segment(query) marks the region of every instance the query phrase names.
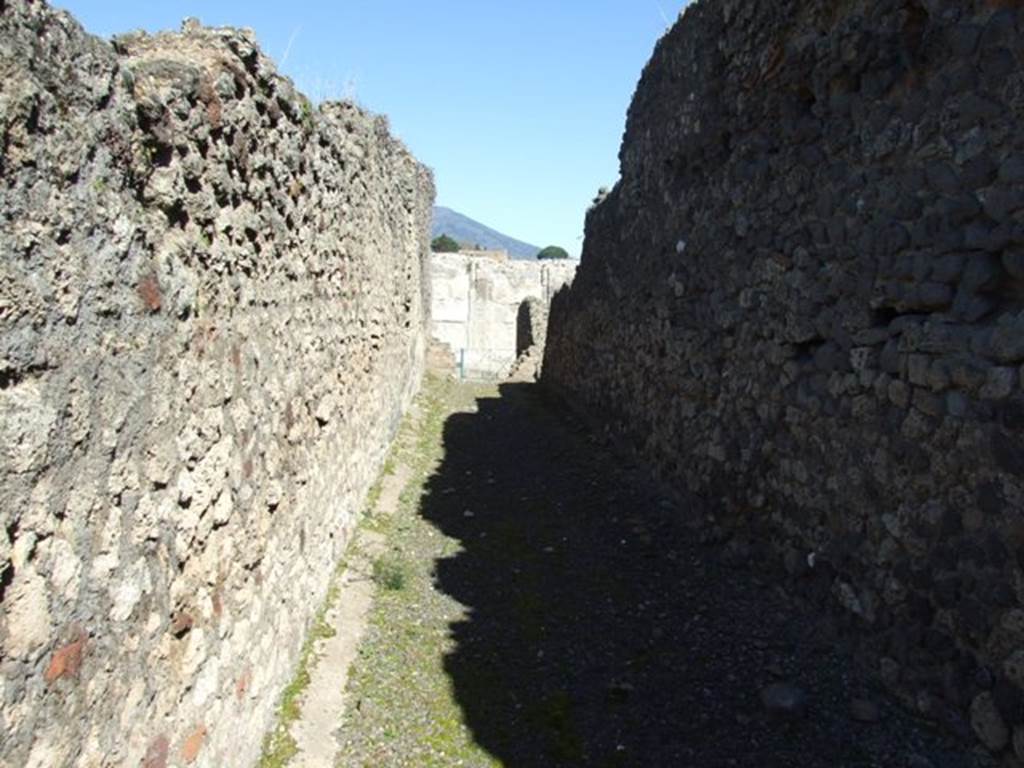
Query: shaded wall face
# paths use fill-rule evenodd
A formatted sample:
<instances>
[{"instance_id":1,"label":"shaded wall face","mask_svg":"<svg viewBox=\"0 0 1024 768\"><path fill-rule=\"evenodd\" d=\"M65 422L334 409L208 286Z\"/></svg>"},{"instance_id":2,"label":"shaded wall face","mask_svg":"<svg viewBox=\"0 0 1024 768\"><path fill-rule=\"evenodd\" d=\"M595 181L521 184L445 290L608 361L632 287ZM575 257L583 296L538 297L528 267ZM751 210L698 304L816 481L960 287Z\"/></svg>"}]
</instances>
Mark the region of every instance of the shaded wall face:
<instances>
[{"instance_id":1,"label":"shaded wall face","mask_svg":"<svg viewBox=\"0 0 1024 768\"><path fill-rule=\"evenodd\" d=\"M121 37L113 46L86 35L71 19L40 4L13 0L0 16L2 171L0 177L0 491L0 636L4 725L0 764L36 766L164 765L243 766L254 763L282 690L403 409L417 387L423 356L426 304L422 277L433 192L430 176L388 133L384 121L342 104L314 111L242 32L193 28L182 35Z\"/></svg>"},{"instance_id":2,"label":"shaded wall face","mask_svg":"<svg viewBox=\"0 0 1024 768\"><path fill-rule=\"evenodd\" d=\"M434 338L449 345L469 378L494 379L506 376L518 357L520 305L529 298L535 298L545 308L556 290L571 282L575 271L575 264L552 264L518 261L500 261L464 254L436 254L431 255L432 331Z\"/></svg>"},{"instance_id":3,"label":"shaded wall face","mask_svg":"<svg viewBox=\"0 0 1024 768\"><path fill-rule=\"evenodd\" d=\"M976 665L985 663L996 679L998 716L1009 731L1024 723L1018 656L1024 644L1024 533L1019 516L1024 500L1024 305L1020 288L1024 250L1024 48L1020 13L1006 3L698 2L658 45L630 108L619 186L588 215L583 262L572 288L554 300L543 379L572 395L678 487L702 492L719 526L779 545L793 574L801 575L811 552L817 567L803 578L866 626L889 682L912 693L928 715L990 709Z\"/></svg>"},{"instance_id":4,"label":"shaded wall face","mask_svg":"<svg viewBox=\"0 0 1024 768\"><path fill-rule=\"evenodd\" d=\"M516 357L520 356L535 344L534 331L534 317L536 313L535 309L529 300L525 300L519 306L517 311L516 328Z\"/></svg>"},{"instance_id":5,"label":"shaded wall face","mask_svg":"<svg viewBox=\"0 0 1024 768\"><path fill-rule=\"evenodd\" d=\"M517 325L516 352L517 358L536 346L539 351L541 357L546 340L549 303L531 297L524 300L520 305L517 312Z\"/></svg>"}]
</instances>

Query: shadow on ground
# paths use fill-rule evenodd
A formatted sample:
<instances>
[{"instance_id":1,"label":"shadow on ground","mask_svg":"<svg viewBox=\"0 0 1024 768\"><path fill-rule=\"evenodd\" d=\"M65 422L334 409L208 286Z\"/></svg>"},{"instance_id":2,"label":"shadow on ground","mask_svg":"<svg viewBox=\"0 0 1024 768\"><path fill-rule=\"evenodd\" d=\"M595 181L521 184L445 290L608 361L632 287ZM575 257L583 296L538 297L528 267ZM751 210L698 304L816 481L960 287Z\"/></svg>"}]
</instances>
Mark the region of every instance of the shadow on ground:
<instances>
[{"instance_id":1,"label":"shadow on ground","mask_svg":"<svg viewBox=\"0 0 1024 768\"><path fill-rule=\"evenodd\" d=\"M535 385L505 385L501 397L478 400L478 413L452 415L444 427L445 460L427 487L422 509L426 519L463 544L460 553L436 563L437 587L469 608L469 618L450 627L457 645L444 664L475 741L508 767L570 765L605 766L964 766L972 763L855 678L825 623L797 614L769 584L758 582L757 564L726 557L717 548L698 545L684 523L687 512L666 503L587 439ZM807 690L807 715L792 722L769 718L759 700L762 688L783 678ZM866 695L880 706L880 721L866 724L850 719L850 700Z\"/></svg>"}]
</instances>

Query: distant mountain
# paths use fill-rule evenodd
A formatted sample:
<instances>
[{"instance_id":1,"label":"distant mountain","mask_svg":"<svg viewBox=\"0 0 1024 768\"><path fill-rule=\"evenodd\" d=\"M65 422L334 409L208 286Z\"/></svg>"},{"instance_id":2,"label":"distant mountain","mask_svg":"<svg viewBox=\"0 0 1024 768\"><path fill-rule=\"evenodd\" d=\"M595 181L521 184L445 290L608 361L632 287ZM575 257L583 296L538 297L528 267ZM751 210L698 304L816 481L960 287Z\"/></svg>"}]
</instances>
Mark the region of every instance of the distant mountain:
<instances>
[{"instance_id":1,"label":"distant mountain","mask_svg":"<svg viewBox=\"0 0 1024 768\"><path fill-rule=\"evenodd\" d=\"M432 237L437 237L446 234L460 243L470 245L478 244L486 249L507 251L512 259L534 259L541 249L536 246L517 240L490 228L462 214L444 207L436 206L434 210Z\"/></svg>"}]
</instances>

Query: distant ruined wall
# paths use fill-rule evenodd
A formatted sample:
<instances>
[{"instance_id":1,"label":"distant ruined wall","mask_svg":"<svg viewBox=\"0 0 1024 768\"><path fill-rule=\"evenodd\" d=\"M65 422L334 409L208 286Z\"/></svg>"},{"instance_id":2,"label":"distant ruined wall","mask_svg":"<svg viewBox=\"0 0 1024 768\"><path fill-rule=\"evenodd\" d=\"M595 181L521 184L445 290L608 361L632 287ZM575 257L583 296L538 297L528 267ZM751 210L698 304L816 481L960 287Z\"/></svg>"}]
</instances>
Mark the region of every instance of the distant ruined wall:
<instances>
[{"instance_id":1,"label":"distant ruined wall","mask_svg":"<svg viewBox=\"0 0 1024 768\"><path fill-rule=\"evenodd\" d=\"M923 714L958 730L973 729L991 749L1024 754L1024 234L1024 18L1020 2L910 0L702 0L660 41L635 93L621 153L621 181L589 214L582 264L571 290L555 296L543 379L589 409L623 447L643 457L660 476L707 499L707 533L720 529L742 546L773 546L797 582L859 618L886 680Z\"/></svg>"},{"instance_id":2,"label":"distant ruined wall","mask_svg":"<svg viewBox=\"0 0 1024 768\"><path fill-rule=\"evenodd\" d=\"M518 356L517 342L520 332L519 318L523 303L532 297L547 307L556 291L571 282L576 270L576 262L497 260L480 252L432 254L430 264L431 293L432 297L431 324L433 338L450 348L457 364L462 360L466 377L474 379L501 379L509 374Z\"/></svg>"},{"instance_id":3,"label":"distant ruined wall","mask_svg":"<svg viewBox=\"0 0 1024 768\"><path fill-rule=\"evenodd\" d=\"M1 766L68 766L252 766L307 631L403 412L419 384L429 303L424 272L433 189L431 176L388 132L386 122L343 103L314 109L258 50L250 32L186 25L183 35L130 35L108 43L86 35L71 18L32 0L0 1L0 516L0 697L2 708Z\"/></svg>"}]
</instances>

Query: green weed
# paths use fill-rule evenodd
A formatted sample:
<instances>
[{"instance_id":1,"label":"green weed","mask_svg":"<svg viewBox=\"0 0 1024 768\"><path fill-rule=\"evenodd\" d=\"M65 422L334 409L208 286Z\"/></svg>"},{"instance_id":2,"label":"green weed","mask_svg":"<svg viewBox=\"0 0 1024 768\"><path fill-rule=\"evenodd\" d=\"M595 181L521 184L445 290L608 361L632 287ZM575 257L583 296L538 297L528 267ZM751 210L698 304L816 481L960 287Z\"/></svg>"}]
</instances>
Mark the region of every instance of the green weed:
<instances>
[{"instance_id":1,"label":"green weed","mask_svg":"<svg viewBox=\"0 0 1024 768\"><path fill-rule=\"evenodd\" d=\"M377 585L389 591L400 591L404 589L408 580L408 564L395 553L379 556L373 563L372 578Z\"/></svg>"}]
</instances>

